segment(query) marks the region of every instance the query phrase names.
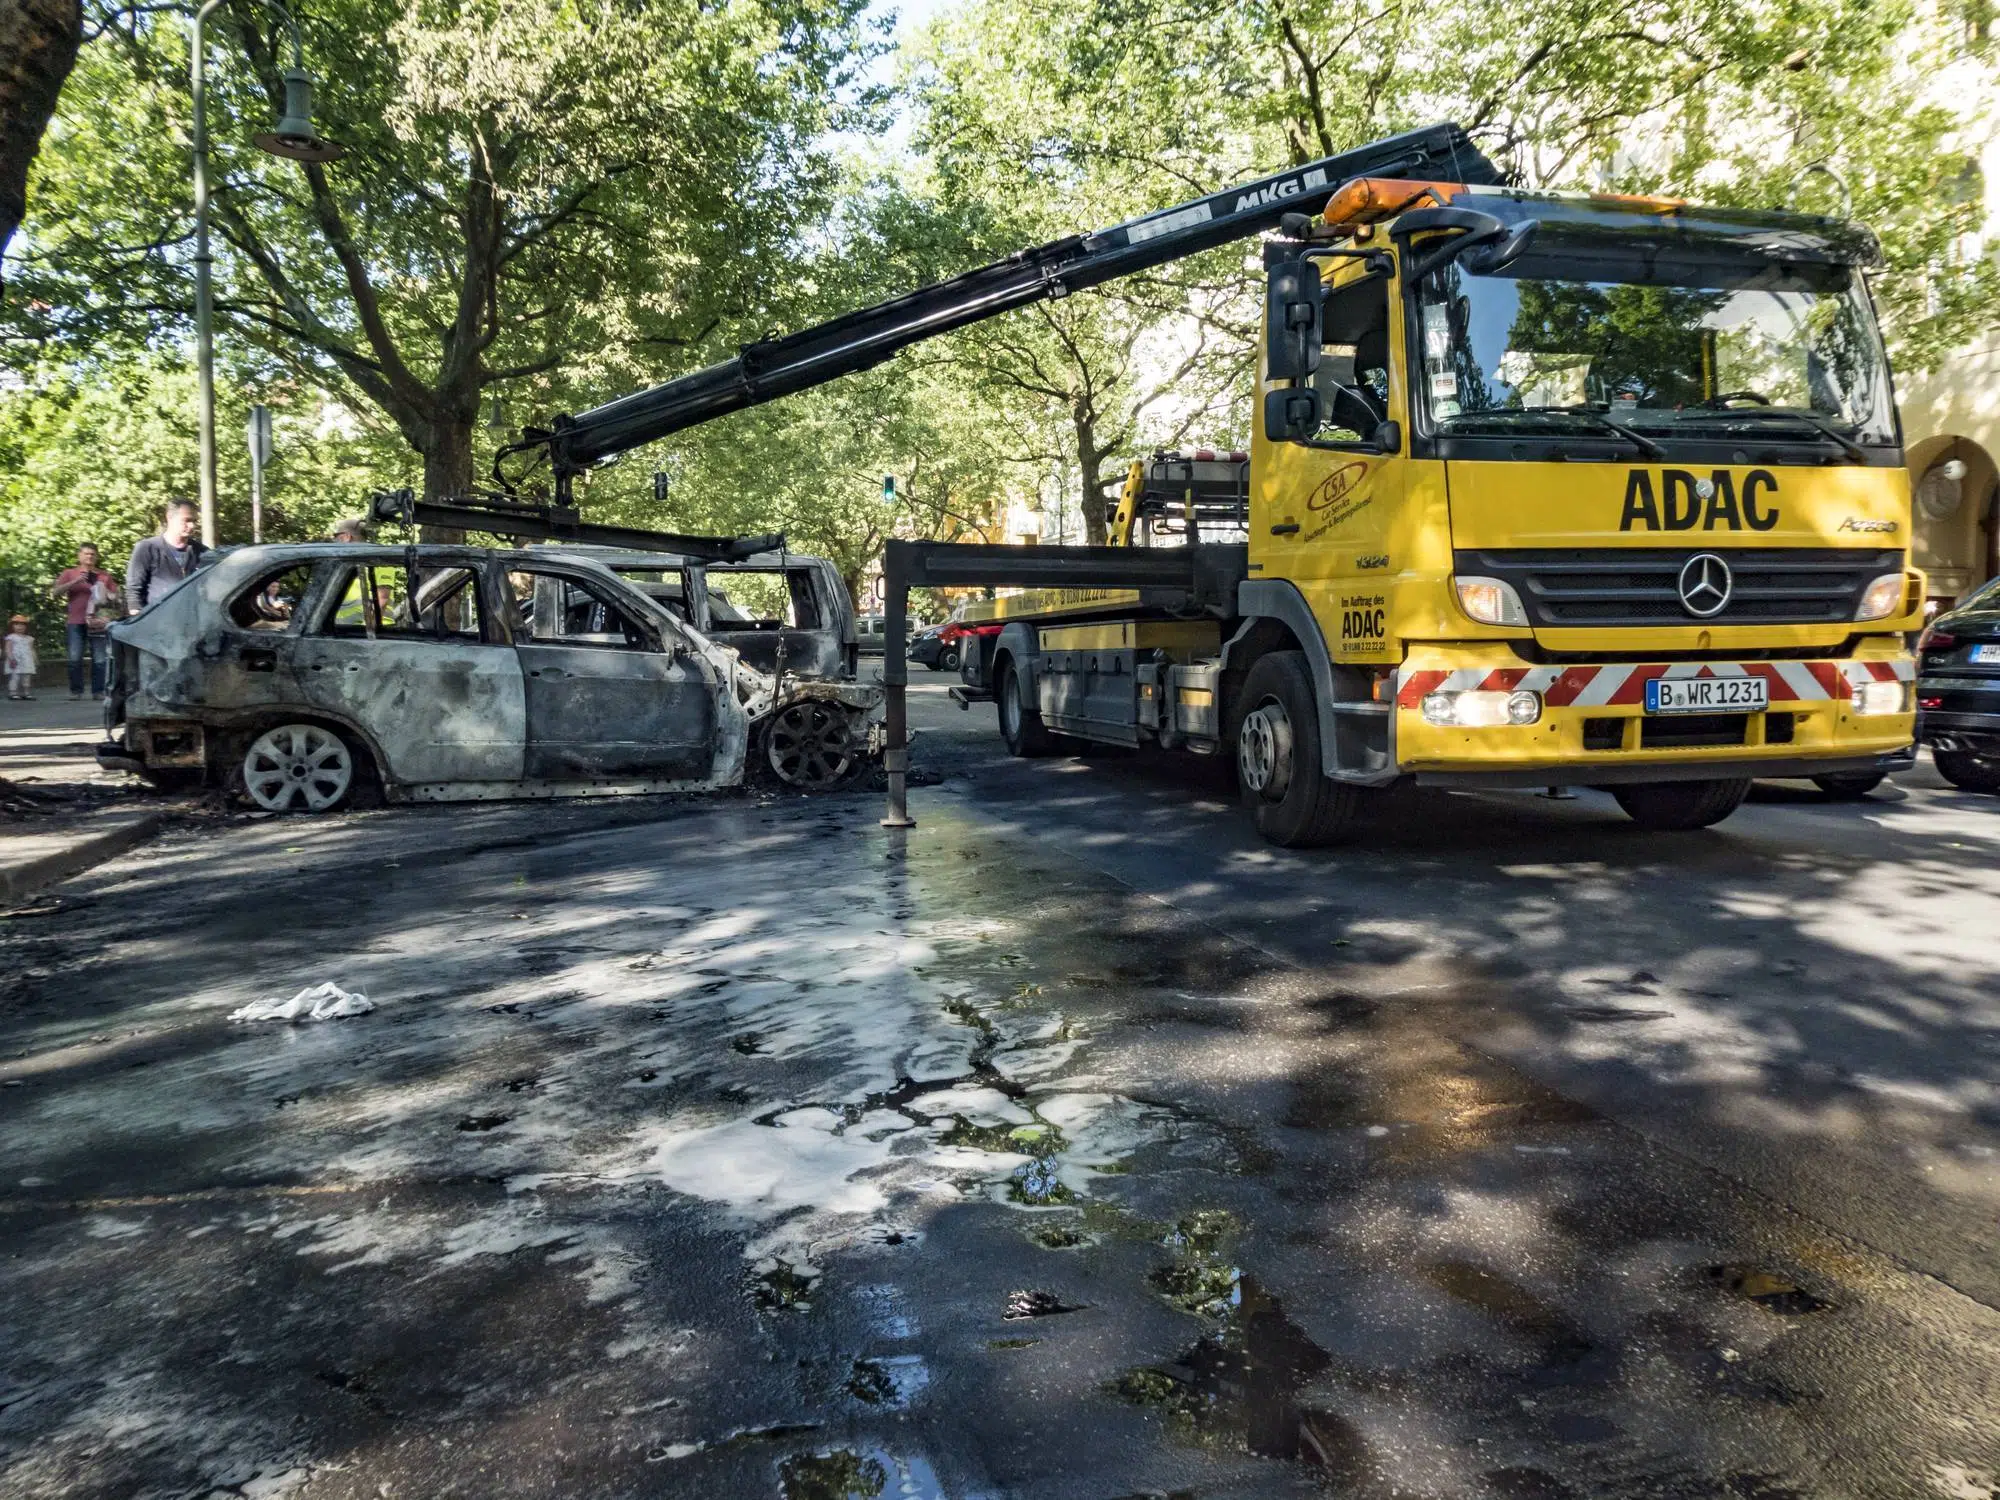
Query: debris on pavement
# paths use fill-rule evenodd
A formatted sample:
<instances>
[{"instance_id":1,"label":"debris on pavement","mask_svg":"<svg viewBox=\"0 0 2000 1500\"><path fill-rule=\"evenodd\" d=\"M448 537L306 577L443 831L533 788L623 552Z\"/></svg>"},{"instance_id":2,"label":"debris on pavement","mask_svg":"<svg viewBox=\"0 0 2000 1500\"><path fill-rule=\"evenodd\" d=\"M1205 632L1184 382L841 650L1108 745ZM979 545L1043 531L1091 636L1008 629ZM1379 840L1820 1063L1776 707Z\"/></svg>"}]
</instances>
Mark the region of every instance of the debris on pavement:
<instances>
[{"instance_id":1,"label":"debris on pavement","mask_svg":"<svg viewBox=\"0 0 2000 1500\"><path fill-rule=\"evenodd\" d=\"M364 993L348 991L330 981L301 990L288 1000L270 997L253 1002L231 1013L228 1019L232 1022L278 1020L295 1022L340 1019L367 1014L377 1007Z\"/></svg>"}]
</instances>

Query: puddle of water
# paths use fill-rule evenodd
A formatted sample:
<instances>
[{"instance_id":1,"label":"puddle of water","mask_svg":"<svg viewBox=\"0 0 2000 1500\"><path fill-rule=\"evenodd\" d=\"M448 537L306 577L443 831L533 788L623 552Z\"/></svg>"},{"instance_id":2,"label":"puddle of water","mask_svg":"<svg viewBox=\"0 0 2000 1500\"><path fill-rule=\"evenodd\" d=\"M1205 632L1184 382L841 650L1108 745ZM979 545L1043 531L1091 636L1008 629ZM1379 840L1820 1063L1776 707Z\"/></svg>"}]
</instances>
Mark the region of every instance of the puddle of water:
<instances>
[{"instance_id":1,"label":"puddle of water","mask_svg":"<svg viewBox=\"0 0 2000 1500\"><path fill-rule=\"evenodd\" d=\"M1061 1164L1052 1157L1035 1158L1014 1170L1006 1186L1006 1195L1009 1201L1030 1206L1066 1205L1075 1202L1075 1194L1061 1179Z\"/></svg>"},{"instance_id":2,"label":"puddle of water","mask_svg":"<svg viewBox=\"0 0 2000 1500\"><path fill-rule=\"evenodd\" d=\"M1241 1274L1229 1255L1240 1228L1233 1215L1221 1210L1207 1210L1184 1217L1160 1239L1162 1244L1178 1253L1173 1263L1148 1272L1148 1281L1165 1299L1181 1311L1222 1320L1241 1304Z\"/></svg>"},{"instance_id":3,"label":"puddle of water","mask_svg":"<svg viewBox=\"0 0 2000 1500\"><path fill-rule=\"evenodd\" d=\"M892 1410L906 1410L930 1382L930 1372L922 1357L915 1354L861 1358L854 1361L846 1387L848 1393L866 1404Z\"/></svg>"},{"instance_id":4,"label":"puddle of water","mask_svg":"<svg viewBox=\"0 0 2000 1500\"><path fill-rule=\"evenodd\" d=\"M795 1455L784 1460L778 1468L781 1500L873 1500L886 1494L900 1500L945 1500L945 1493L932 1467L921 1458L898 1458L880 1450L857 1452L845 1448L823 1453Z\"/></svg>"},{"instance_id":5,"label":"puddle of water","mask_svg":"<svg viewBox=\"0 0 2000 1500\"><path fill-rule=\"evenodd\" d=\"M1835 1304L1774 1273L1745 1265L1726 1264L1708 1267L1706 1274L1710 1281L1724 1290L1782 1316L1803 1316L1833 1309Z\"/></svg>"},{"instance_id":6,"label":"puddle of water","mask_svg":"<svg viewBox=\"0 0 2000 1500\"><path fill-rule=\"evenodd\" d=\"M888 1471L876 1457L845 1450L836 1450L832 1453L794 1456L783 1461L779 1469L780 1489L784 1500L870 1500L881 1495L888 1481Z\"/></svg>"},{"instance_id":7,"label":"puddle of water","mask_svg":"<svg viewBox=\"0 0 2000 1500\"><path fill-rule=\"evenodd\" d=\"M1302 1385L1331 1366L1330 1357L1285 1315L1280 1304L1249 1277L1241 1277L1220 1327L1190 1346L1171 1367L1132 1369L1110 1382L1109 1393L1126 1401L1158 1410L1177 1433L1194 1441L1285 1459L1304 1456L1323 1464L1346 1464L1350 1444L1339 1419L1325 1413L1310 1413L1312 1436L1306 1437L1307 1416L1295 1399Z\"/></svg>"},{"instance_id":8,"label":"puddle of water","mask_svg":"<svg viewBox=\"0 0 2000 1500\"><path fill-rule=\"evenodd\" d=\"M783 1260L753 1272L749 1279L749 1291L755 1306L766 1311L801 1310L811 1307L810 1298L818 1273L810 1267L801 1268Z\"/></svg>"}]
</instances>

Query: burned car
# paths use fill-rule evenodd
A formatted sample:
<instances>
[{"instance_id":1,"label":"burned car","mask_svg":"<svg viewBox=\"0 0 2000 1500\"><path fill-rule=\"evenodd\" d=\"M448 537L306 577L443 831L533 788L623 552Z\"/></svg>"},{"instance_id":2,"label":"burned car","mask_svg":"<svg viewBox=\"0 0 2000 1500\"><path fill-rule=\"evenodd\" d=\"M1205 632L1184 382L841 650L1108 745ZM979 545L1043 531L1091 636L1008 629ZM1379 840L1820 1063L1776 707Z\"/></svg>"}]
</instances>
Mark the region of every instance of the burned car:
<instances>
[{"instance_id":1,"label":"burned car","mask_svg":"<svg viewBox=\"0 0 2000 1500\"><path fill-rule=\"evenodd\" d=\"M656 792L738 784L752 764L791 786L838 786L860 770L876 737L879 688L758 668L582 549L308 544L235 548L138 616L112 627L114 675L100 764L154 778L216 781L268 810L331 811L371 786L392 802Z\"/></svg>"}]
</instances>

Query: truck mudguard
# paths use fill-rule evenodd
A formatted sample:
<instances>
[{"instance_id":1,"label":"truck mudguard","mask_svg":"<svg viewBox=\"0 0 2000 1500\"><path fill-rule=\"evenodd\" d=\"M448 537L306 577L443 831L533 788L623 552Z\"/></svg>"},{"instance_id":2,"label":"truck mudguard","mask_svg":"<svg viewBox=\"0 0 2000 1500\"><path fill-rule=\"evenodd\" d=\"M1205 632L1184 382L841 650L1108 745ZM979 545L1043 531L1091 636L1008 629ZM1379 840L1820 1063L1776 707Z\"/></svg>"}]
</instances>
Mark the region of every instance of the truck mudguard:
<instances>
[{"instance_id":1,"label":"truck mudguard","mask_svg":"<svg viewBox=\"0 0 2000 1500\"><path fill-rule=\"evenodd\" d=\"M1337 696L1333 667L1320 625L1296 585L1286 580L1250 580L1238 583L1238 612L1247 624L1258 618L1268 618L1283 624L1302 645L1314 686L1324 775L1339 779L1341 775L1336 748L1338 739L1333 706ZM1231 650L1242 632L1223 647L1222 664L1225 671L1231 667Z\"/></svg>"},{"instance_id":2,"label":"truck mudguard","mask_svg":"<svg viewBox=\"0 0 2000 1500\"><path fill-rule=\"evenodd\" d=\"M1006 625L997 639L991 661L996 667L1002 655L1011 657L1021 677L1024 700L1031 707L1036 704L1039 651L1038 634L1035 625L1017 620ZM989 680L986 685L988 691L998 693L997 680Z\"/></svg>"}]
</instances>

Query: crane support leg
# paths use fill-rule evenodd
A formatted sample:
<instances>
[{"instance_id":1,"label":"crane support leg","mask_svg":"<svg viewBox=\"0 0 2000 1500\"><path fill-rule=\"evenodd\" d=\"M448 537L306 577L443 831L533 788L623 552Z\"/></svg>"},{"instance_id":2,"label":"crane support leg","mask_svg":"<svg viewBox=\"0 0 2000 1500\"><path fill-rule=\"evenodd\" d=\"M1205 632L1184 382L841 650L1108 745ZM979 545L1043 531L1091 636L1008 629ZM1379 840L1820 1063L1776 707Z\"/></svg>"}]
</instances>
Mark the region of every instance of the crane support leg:
<instances>
[{"instance_id":1,"label":"crane support leg","mask_svg":"<svg viewBox=\"0 0 2000 1500\"><path fill-rule=\"evenodd\" d=\"M884 663L887 802L882 827L915 827L907 806L907 606L910 587L1004 586L1109 589L1172 590L1181 595L1192 594L1213 564L1208 553L1232 550L1203 548L1063 547L964 544L891 540L884 554L885 620Z\"/></svg>"}]
</instances>

